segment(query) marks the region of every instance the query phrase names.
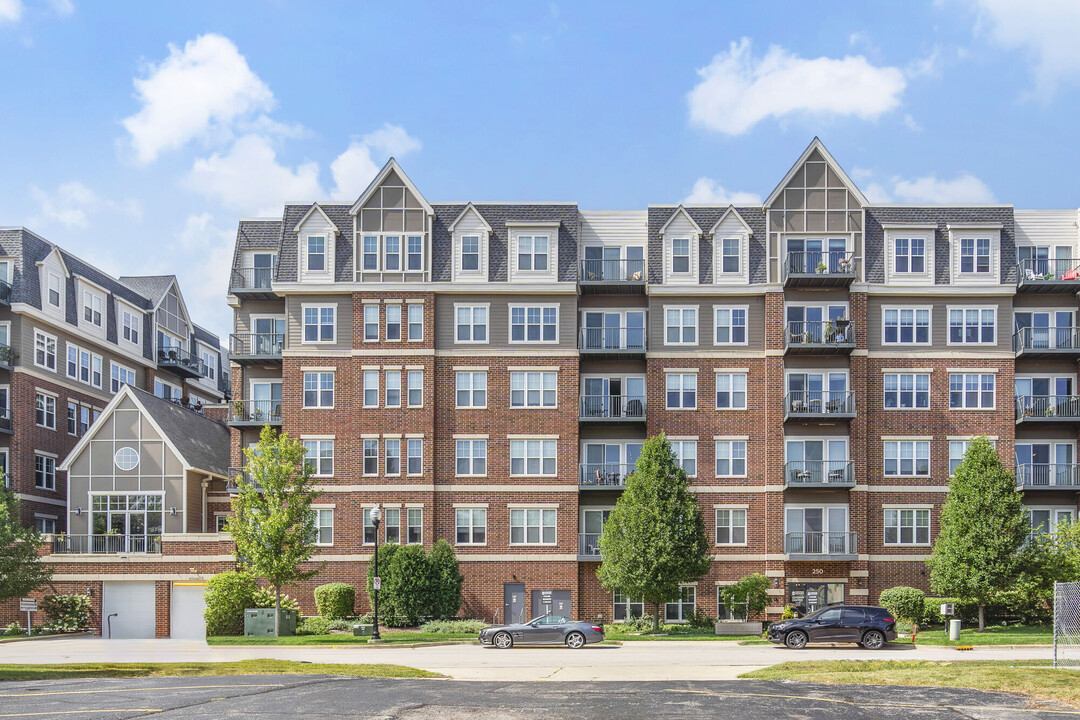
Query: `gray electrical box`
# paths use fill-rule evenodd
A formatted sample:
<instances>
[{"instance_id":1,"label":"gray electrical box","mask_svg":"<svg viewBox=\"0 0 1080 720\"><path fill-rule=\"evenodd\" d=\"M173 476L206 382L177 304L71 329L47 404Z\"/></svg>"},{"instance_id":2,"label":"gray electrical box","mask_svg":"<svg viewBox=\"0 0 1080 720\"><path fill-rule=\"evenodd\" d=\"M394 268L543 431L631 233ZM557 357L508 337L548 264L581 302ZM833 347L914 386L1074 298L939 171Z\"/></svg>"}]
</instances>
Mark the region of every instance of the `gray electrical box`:
<instances>
[{"instance_id":1,"label":"gray electrical box","mask_svg":"<svg viewBox=\"0 0 1080 720\"><path fill-rule=\"evenodd\" d=\"M254 608L244 610L244 635L250 637L275 636L274 608ZM297 620L297 612L289 609L281 609L280 636L291 636L295 635Z\"/></svg>"},{"instance_id":2,"label":"gray electrical box","mask_svg":"<svg viewBox=\"0 0 1080 720\"><path fill-rule=\"evenodd\" d=\"M940 607L940 614L946 616L951 616L955 614L955 607L954 603L942 603Z\"/></svg>"}]
</instances>

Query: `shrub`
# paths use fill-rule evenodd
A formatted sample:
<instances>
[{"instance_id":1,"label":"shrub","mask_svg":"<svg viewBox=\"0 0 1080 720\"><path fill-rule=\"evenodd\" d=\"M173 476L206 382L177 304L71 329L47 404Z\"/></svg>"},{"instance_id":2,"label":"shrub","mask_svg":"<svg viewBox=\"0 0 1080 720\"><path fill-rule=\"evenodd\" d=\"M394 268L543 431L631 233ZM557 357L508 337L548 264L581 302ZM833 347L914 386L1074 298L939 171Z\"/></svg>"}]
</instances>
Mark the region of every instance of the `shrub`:
<instances>
[{"instance_id":1,"label":"shrub","mask_svg":"<svg viewBox=\"0 0 1080 720\"><path fill-rule=\"evenodd\" d=\"M715 622L704 610L698 609L688 620L689 627L699 629L714 628Z\"/></svg>"},{"instance_id":2,"label":"shrub","mask_svg":"<svg viewBox=\"0 0 1080 720\"><path fill-rule=\"evenodd\" d=\"M5 632L5 636L15 636L22 635L23 631L21 627L17 621L12 621L6 628Z\"/></svg>"},{"instance_id":3,"label":"shrub","mask_svg":"<svg viewBox=\"0 0 1080 720\"><path fill-rule=\"evenodd\" d=\"M377 552L379 569L382 580L382 588L379 592L380 621L386 622L395 615L395 598L388 582L391 571L392 560L398 550L402 546L395 544L384 544L378 548ZM374 593L372 585L375 574L375 562L368 563L366 586L370 606L374 608Z\"/></svg>"},{"instance_id":4,"label":"shrub","mask_svg":"<svg viewBox=\"0 0 1080 720\"><path fill-rule=\"evenodd\" d=\"M940 614L940 605L946 603L955 603L957 615L952 617L961 617L961 611L963 603L958 598L938 597L927 597L924 601L924 610L920 624L926 626L941 626L945 624L948 618Z\"/></svg>"},{"instance_id":5,"label":"shrub","mask_svg":"<svg viewBox=\"0 0 1080 720\"><path fill-rule=\"evenodd\" d=\"M477 633L482 629L487 627L487 623L480 620L438 620L426 622L419 627L422 632L435 633Z\"/></svg>"},{"instance_id":6,"label":"shrub","mask_svg":"<svg viewBox=\"0 0 1080 720\"><path fill-rule=\"evenodd\" d=\"M355 603L355 588L351 585L344 583L330 583L316 587L314 591L315 602L319 615L329 620L341 619L353 615Z\"/></svg>"},{"instance_id":7,"label":"shrub","mask_svg":"<svg viewBox=\"0 0 1080 720\"><path fill-rule=\"evenodd\" d=\"M744 620L752 615L762 612L768 604L768 589L771 585L769 578L761 574L755 573L744 577L737 582L731 585L719 587L719 597L728 608L745 608Z\"/></svg>"},{"instance_id":8,"label":"shrub","mask_svg":"<svg viewBox=\"0 0 1080 720\"><path fill-rule=\"evenodd\" d=\"M357 622L357 620L341 619L330 620L330 631L351 631L353 624Z\"/></svg>"},{"instance_id":9,"label":"shrub","mask_svg":"<svg viewBox=\"0 0 1080 720\"><path fill-rule=\"evenodd\" d=\"M416 625L420 618L431 614L431 590L434 585L432 567L429 557L420 545L406 545L397 550L390 563L388 576L383 583L393 598L395 610L394 621L403 621L408 625Z\"/></svg>"},{"instance_id":10,"label":"shrub","mask_svg":"<svg viewBox=\"0 0 1080 720\"><path fill-rule=\"evenodd\" d=\"M431 577L434 582L431 592L429 615L444 619L456 617L461 607L461 593L463 578L459 570L459 565L452 546L445 540L439 540L434 545L429 556Z\"/></svg>"},{"instance_id":11,"label":"shrub","mask_svg":"<svg viewBox=\"0 0 1080 720\"><path fill-rule=\"evenodd\" d=\"M880 605L889 610L896 618L911 622L914 626L912 630L913 635L918 633L918 626L925 613L926 597L924 592L916 588L904 586L898 586L886 590L881 593L879 600Z\"/></svg>"},{"instance_id":12,"label":"shrub","mask_svg":"<svg viewBox=\"0 0 1080 720\"><path fill-rule=\"evenodd\" d=\"M794 608L790 605L786 605L782 614L781 620L786 620L795 619L796 615Z\"/></svg>"},{"instance_id":13,"label":"shrub","mask_svg":"<svg viewBox=\"0 0 1080 720\"><path fill-rule=\"evenodd\" d=\"M80 594L72 594L68 595L50 595L43 598L42 609L45 615L47 625L55 629L65 631L75 631L89 626L90 606L90 600L87 596Z\"/></svg>"},{"instance_id":14,"label":"shrub","mask_svg":"<svg viewBox=\"0 0 1080 720\"><path fill-rule=\"evenodd\" d=\"M638 617L632 617L628 619L623 623L623 627L629 631L634 632L645 632L654 630L654 620L651 614L646 613Z\"/></svg>"},{"instance_id":15,"label":"shrub","mask_svg":"<svg viewBox=\"0 0 1080 720\"><path fill-rule=\"evenodd\" d=\"M214 576L208 581L205 596L206 608L204 614L207 636L242 635L244 628L244 609L257 606L255 600L257 590L256 581L250 573L239 571L227 571Z\"/></svg>"},{"instance_id":16,"label":"shrub","mask_svg":"<svg viewBox=\"0 0 1080 720\"><path fill-rule=\"evenodd\" d=\"M253 604L247 607L266 608L273 608L275 605L275 595L273 589L269 588L257 588L254 593L253 598ZM300 608L298 601L285 594L281 594L280 605L281 609L287 609L299 612Z\"/></svg>"},{"instance_id":17,"label":"shrub","mask_svg":"<svg viewBox=\"0 0 1080 720\"><path fill-rule=\"evenodd\" d=\"M326 635L330 633L331 627L331 621L326 618L318 616L305 616L298 624L296 630L296 635Z\"/></svg>"}]
</instances>

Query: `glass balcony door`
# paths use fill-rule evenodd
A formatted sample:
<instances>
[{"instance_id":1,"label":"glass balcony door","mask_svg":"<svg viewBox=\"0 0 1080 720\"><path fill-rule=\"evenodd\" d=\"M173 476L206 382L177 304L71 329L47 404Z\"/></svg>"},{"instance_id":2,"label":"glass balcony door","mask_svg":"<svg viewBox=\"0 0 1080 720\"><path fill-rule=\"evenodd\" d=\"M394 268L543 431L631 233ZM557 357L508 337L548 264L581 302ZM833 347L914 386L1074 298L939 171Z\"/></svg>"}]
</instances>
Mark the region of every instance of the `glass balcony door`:
<instances>
[{"instance_id":1,"label":"glass balcony door","mask_svg":"<svg viewBox=\"0 0 1080 720\"><path fill-rule=\"evenodd\" d=\"M260 355L272 355L280 353L286 326L285 317L261 317L253 319L254 339L253 354Z\"/></svg>"},{"instance_id":2,"label":"glass balcony door","mask_svg":"<svg viewBox=\"0 0 1080 720\"><path fill-rule=\"evenodd\" d=\"M252 402L249 410L254 420L267 420L272 417L279 417L281 413L282 391L282 384L280 380L271 382L252 382L251 387L252 394L251 398Z\"/></svg>"}]
</instances>

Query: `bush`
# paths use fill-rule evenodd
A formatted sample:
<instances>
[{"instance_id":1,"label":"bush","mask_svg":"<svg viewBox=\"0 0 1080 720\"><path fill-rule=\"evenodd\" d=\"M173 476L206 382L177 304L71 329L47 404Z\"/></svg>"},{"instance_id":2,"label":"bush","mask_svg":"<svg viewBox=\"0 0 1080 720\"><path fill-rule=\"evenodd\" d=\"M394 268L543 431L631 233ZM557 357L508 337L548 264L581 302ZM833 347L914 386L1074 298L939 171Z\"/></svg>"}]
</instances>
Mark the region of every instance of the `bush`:
<instances>
[{"instance_id":1,"label":"bush","mask_svg":"<svg viewBox=\"0 0 1080 720\"><path fill-rule=\"evenodd\" d=\"M479 620L458 620L438 620L426 622L419 627L422 632L435 633L477 633L489 624Z\"/></svg>"},{"instance_id":2,"label":"bush","mask_svg":"<svg viewBox=\"0 0 1080 720\"><path fill-rule=\"evenodd\" d=\"M24 634L23 630L17 621L14 621L6 627L5 636L16 636Z\"/></svg>"},{"instance_id":3,"label":"bush","mask_svg":"<svg viewBox=\"0 0 1080 720\"><path fill-rule=\"evenodd\" d=\"M715 621L704 610L698 609L688 620L689 627L697 629L713 629L715 626Z\"/></svg>"},{"instance_id":4,"label":"bush","mask_svg":"<svg viewBox=\"0 0 1080 720\"><path fill-rule=\"evenodd\" d=\"M794 608L790 605L786 605L782 614L781 620L786 620L795 619L796 615Z\"/></svg>"},{"instance_id":5,"label":"bush","mask_svg":"<svg viewBox=\"0 0 1080 720\"><path fill-rule=\"evenodd\" d=\"M879 600L879 604L889 610L896 618L905 620L914 624L913 632L917 632L917 627L925 614L926 597L924 592L916 588L904 586L898 586L886 590L881 593Z\"/></svg>"},{"instance_id":6,"label":"bush","mask_svg":"<svg viewBox=\"0 0 1080 720\"><path fill-rule=\"evenodd\" d=\"M47 625L52 628L63 631L75 631L89 626L90 608L90 600L87 596L80 594L72 594L68 595L50 595L43 598L42 609L45 615Z\"/></svg>"},{"instance_id":7,"label":"bush","mask_svg":"<svg viewBox=\"0 0 1080 720\"><path fill-rule=\"evenodd\" d=\"M956 598L938 597L926 597L924 603L924 611L920 625L941 627L947 623L947 617L940 615L940 605L946 603L955 603L957 614L952 617L961 617L960 612L963 604L960 599Z\"/></svg>"},{"instance_id":8,"label":"bush","mask_svg":"<svg viewBox=\"0 0 1080 720\"><path fill-rule=\"evenodd\" d=\"M305 616L298 624L296 630L296 635L325 635L330 634L331 626L331 620L318 616Z\"/></svg>"},{"instance_id":9,"label":"bush","mask_svg":"<svg viewBox=\"0 0 1080 720\"><path fill-rule=\"evenodd\" d=\"M316 587L314 591L315 602L319 615L329 620L335 620L348 617L353 615L355 603L355 588L351 585L344 583L330 583Z\"/></svg>"},{"instance_id":10,"label":"bush","mask_svg":"<svg viewBox=\"0 0 1080 720\"><path fill-rule=\"evenodd\" d=\"M743 619L747 619L751 616L764 611L768 604L768 595L767 590L772 586L769 578L761 574L756 573L744 577L732 585L719 587L719 597L724 603L726 607L745 609Z\"/></svg>"},{"instance_id":11,"label":"bush","mask_svg":"<svg viewBox=\"0 0 1080 720\"><path fill-rule=\"evenodd\" d=\"M396 544L384 544L377 549L378 563L382 580L382 588L379 593L380 620L386 622L395 615L395 598L388 582L393 557L401 546ZM372 585L375 574L375 562L368 563L366 586L369 599L369 606L374 608L374 593Z\"/></svg>"},{"instance_id":12,"label":"bush","mask_svg":"<svg viewBox=\"0 0 1080 720\"><path fill-rule=\"evenodd\" d=\"M447 619L456 617L461 607L461 593L463 578L459 570L459 565L452 546L445 540L439 540L434 545L429 556L431 577L434 582L431 593L429 615L436 618Z\"/></svg>"},{"instance_id":13,"label":"bush","mask_svg":"<svg viewBox=\"0 0 1080 720\"><path fill-rule=\"evenodd\" d=\"M254 593L253 598L253 604L248 606L258 608L273 608L275 605L275 596L272 588L257 588ZM299 612L300 608L298 601L285 594L281 594L280 609L287 609Z\"/></svg>"},{"instance_id":14,"label":"bush","mask_svg":"<svg viewBox=\"0 0 1080 720\"><path fill-rule=\"evenodd\" d=\"M249 573L241 571L227 571L211 577L207 584L205 596L206 608L204 614L207 636L242 635L244 630L244 609L257 606L255 600L257 586L254 577Z\"/></svg>"},{"instance_id":15,"label":"bush","mask_svg":"<svg viewBox=\"0 0 1080 720\"><path fill-rule=\"evenodd\" d=\"M395 610L394 621L409 625L416 625L420 618L431 615L432 588L437 584L433 580L432 563L421 545L406 545L397 550L390 563L388 576L382 581L393 598Z\"/></svg>"},{"instance_id":16,"label":"bush","mask_svg":"<svg viewBox=\"0 0 1080 720\"><path fill-rule=\"evenodd\" d=\"M623 623L623 627L627 630L633 632L647 632L653 630L653 616L647 613L637 617L633 617L629 618Z\"/></svg>"}]
</instances>

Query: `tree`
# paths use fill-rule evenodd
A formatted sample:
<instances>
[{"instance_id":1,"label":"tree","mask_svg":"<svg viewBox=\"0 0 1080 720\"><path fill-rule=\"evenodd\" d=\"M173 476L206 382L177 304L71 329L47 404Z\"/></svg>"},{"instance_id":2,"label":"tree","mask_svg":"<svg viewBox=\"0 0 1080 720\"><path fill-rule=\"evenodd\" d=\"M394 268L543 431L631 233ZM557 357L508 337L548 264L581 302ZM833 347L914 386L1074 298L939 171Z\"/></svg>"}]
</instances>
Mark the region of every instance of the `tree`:
<instances>
[{"instance_id":1,"label":"tree","mask_svg":"<svg viewBox=\"0 0 1080 720\"><path fill-rule=\"evenodd\" d=\"M52 570L41 562L37 549L43 541L36 528L24 526L20 521L19 502L13 491L0 484L0 548L4 548L0 555L0 603L10 598L24 596L49 581Z\"/></svg>"},{"instance_id":2,"label":"tree","mask_svg":"<svg viewBox=\"0 0 1080 720\"><path fill-rule=\"evenodd\" d=\"M1049 611L1053 607L1054 583L1080 581L1080 522L1061 523L1053 535L1040 533L1030 541L1025 554L1022 571L1014 589L1030 610L1038 611L1042 609Z\"/></svg>"},{"instance_id":3,"label":"tree","mask_svg":"<svg viewBox=\"0 0 1080 720\"><path fill-rule=\"evenodd\" d=\"M384 581L386 588L393 599L393 603L399 620L403 620L406 625L416 625L421 618L431 614L431 603L434 587L434 579L430 559L421 545L406 545L401 547L393 554Z\"/></svg>"},{"instance_id":4,"label":"tree","mask_svg":"<svg viewBox=\"0 0 1080 720\"><path fill-rule=\"evenodd\" d=\"M654 631L659 631L660 604L678 597L681 583L697 580L708 571L710 559L708 538L698 503L689 490L685 472L679 465L666 436L662 433L645 441L638 459L636 469L627 479L626 487L604 526L600 540L601 564L596 573L602 585L608 592L617 590L631 597L640 597L654 606Z\"/></svg>"},{"instance_id":5,"label":"tree","mask_svg":"<svg viewBox=\"0 0 1080 720\"><path fill-rule=\"evenodd\" d=\"M744 577L734 584L717 588L720 599L729 610L745 605L745 619L749 619L751 615L764 611L768 603L768 590L771 586L771 581L766 576L756 573Z\"/></svg>"},{"instance_id":6,"label":"tree","mask_svg":"<svg viewBox=\"0 0 1080 720\"><path fill-rule=\"evenodd\" d=\"M897 618L905 620L912 624L912 642L917 635L918 625L925 614L926 604L926 597L923 591L913 587L897 586L886 590L881 593L879 600L879 604L887 609Z\"/></svg>"},{"instance_id":7,"label":"tree","mask_svg":"<svg viewBox=\"0 0 1080 720\"><path fill-rule=\"evenodd\" d=\"M262 430L259 441L255 447L244 451L246 458L245 471L237 479L239 492L233 501L234 516L229 520L229 530L235 542L238 561L258 576L265 578L273 589L275 597L275 633L280 635L281 588L285 585L312 577L321 570L321 566L302 571L300 566L311 560L317 535L311 504L319 493L312 488L312 468L305 460L306 451L302 444L283 433L279 434L267 425Z\"/></svg>"},{"instance_id":8,"label":"tree","mask_svg":"<svg viewBox=\"0 0 1080 720\"><path fill-rule=\"evenodd\" d=\"M1016 492L1014 477L1002 464L989 440L980 436L970 441L965 455L951 480L940 522L941 527L928 563L931 573L931 585L935 593L973 599L978 604L979 630L985 630L985 605L994 593L1010 587L1017 576L1021 562L1021 548L1028 537L1028 529L1022 506L1020 494Z\"/></svg>"},{"instance_id":9,"label":"tree","mask_svg":"<svg viewBox=\"0 0 1080 720\"><path fill-rule=\"evenodd\" d=\"M459 564L452 547L446 540L440 539L434 545L429 556L432 567L432 575L435 581L430 614L434 617L441 619L447 619L456 617L461 607L461 594L463 578L459 570Z\"/></svg>"},{"instance_id":10,"label":"tree","mask_svg":"<svg viewBox=\"0 0 1080 720\"><path fill-rule=\"evenodd\" d=\"M388 581L391 570L393 558L397 551L401 546L394 543L387 543L380 546L377 551L382 585L379 595L379 607L383 619L397 618L397 610L394 597ZM368 562L366 588L369 600L369 607L374 608L374 599L373 578L375 577L374 562Z\"/></svg>"}]
</instances>

